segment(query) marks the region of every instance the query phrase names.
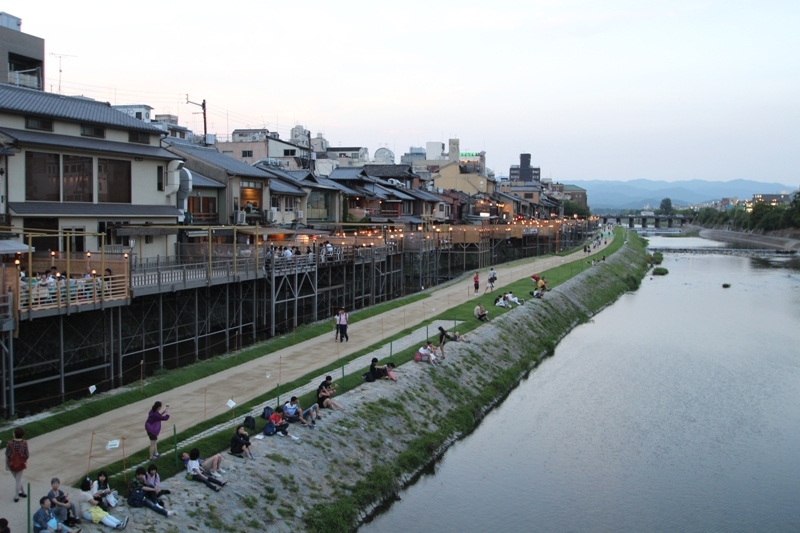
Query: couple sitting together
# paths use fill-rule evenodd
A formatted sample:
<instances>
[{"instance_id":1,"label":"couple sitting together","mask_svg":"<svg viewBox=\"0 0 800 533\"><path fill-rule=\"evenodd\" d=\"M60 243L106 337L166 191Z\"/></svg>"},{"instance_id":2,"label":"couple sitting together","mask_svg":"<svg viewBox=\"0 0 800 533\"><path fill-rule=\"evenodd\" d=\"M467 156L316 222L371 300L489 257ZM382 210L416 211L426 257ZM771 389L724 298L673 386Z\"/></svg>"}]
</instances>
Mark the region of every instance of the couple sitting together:
<instances>
[{"instance_id":1,"label":"couple sitting together","mask_svg":"<svg viewBox=\"0 0 800 533\"><path fill-rule=\"evenodd\" d=\"M509 292L497 297L494 302L495 305L500 307L511 308L511 303L517 304L518 306L524 304L524 300L521 300L515 297L512 292Z\"/></svg>"}]
</instances>

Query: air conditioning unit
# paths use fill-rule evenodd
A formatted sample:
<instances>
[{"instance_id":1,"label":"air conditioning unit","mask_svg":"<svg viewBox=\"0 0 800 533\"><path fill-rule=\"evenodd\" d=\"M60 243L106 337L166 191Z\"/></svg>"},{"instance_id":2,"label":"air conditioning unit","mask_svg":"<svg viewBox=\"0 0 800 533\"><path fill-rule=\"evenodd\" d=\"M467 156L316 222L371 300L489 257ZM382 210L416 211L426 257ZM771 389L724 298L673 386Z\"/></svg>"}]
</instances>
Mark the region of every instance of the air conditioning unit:
<instances>
[{"instance_id":1,"label":"air conditioning unit","mask_svg":"<svg viewBox=\"0 0 800 533\"><path fill-rule=\"evenodd\" d=\"M258 134L254 134L256 133L250 135L250 141L258 141L259 139L259 138Z\"/></svg>"},{"instance_id":2,"label":"air conditioning unit","mask_svg":"<svg viewBox=\"0 0 800 533\"><path fill-rule=\"evenodd\" d=\"M296 218L298 219L302 219L304 214L305 213L301 210L297 211L296 212Z\"/></svg>"},{"instance_id":3,"label":"air conditioning unit","mask_svg":"<svg viewBox=\"0 0 800 533\"><path fill-rule=\"evenodd\" d=\"M236 225L242 225L246 224L246 213L242 211L238 211L237 213L236 211Z\"/></svg>"},{"instance_id":4,"label":"air conditioning unit","mask_svg":"<svg viewBox=\"0 0 800 533\"><path fill-rule=\"evenodd\" d=\"M277 220L277 213L278 215L277 209L273 208L271 210L267 212L267 220L270 222L276 222Z\"/></svg>"}]
</instances>

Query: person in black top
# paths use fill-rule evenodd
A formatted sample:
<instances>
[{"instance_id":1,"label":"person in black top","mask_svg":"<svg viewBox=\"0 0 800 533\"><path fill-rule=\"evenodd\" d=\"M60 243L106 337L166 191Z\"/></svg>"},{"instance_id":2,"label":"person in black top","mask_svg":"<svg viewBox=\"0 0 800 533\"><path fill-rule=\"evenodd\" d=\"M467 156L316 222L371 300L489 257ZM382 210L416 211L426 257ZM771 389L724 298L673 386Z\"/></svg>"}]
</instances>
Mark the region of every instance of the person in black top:
<instances>
[{"instance_id":1,"label":"person in black top","mask_svg":"<svg viewBox=\"0 0 800 533\"><path fill-rule=\"evenodd\" d=\"M230 453L237 456L248 457L251 459L256 459L252 451L252 445L249 439L249 435L245 430L243 425L239 425L237 428L235 433L231 440L231 448Z\"/></svg>"}]
</instances>

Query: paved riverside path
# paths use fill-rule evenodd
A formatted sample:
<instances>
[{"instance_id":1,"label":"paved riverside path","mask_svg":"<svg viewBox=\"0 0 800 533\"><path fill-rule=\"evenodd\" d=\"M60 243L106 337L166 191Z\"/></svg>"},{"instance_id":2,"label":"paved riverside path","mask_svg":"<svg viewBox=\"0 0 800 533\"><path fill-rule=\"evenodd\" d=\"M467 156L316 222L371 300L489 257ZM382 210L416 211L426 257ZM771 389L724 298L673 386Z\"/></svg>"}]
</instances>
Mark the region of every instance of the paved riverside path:
<instances>
[{"instance_id":1,"label":"paved riverside path","mask_svg":"<svg viewBox=\"0 0 800 533\"><path fill-rule=\"evenodd\" d=\"M169 452L172 442L172 425L176 424L178 433L203 420L204 406L209 417L228 411L226 403L230 398L240 404L260 395L280 382L287 383L334 362L339 358L369 347L379 341L451 308L473 299L472 276L472 271L457 281L439 288L432 288L430 297L364 319L349 326L350 342L334 344L332 327L329 333L296 344L145 400L139 401L30 440L29 445L31 455L23 482L31 484L32 512L38 509L38 499L50 489L49 482L52 477L59 477L64 485L70 485L86 473L89 466L89 450L92 443L92 470L121 458L121 449L106 451L107 441L125 437L124 443L127 454L147 448L149 443L143 427L147 414L156 399L170 405L170 420L163 423L159 453ZM584 260L585 254L580 250L567 256L552 256L524 259L494 266L498 276L495 292L512 282L569 262ZM6 473L0 485L0 516L9 519L13 531L27 531L24 499L13 503L13 478ZM480 271L482 295L488 275L488 268ZM492 308L487 308L490 317L496 316ZM65 487L74 496L77 489ZM358 312L362 316L370 311L366 309ZM602 244L592 254L606 247ZM237 417L245 413L236 411Z\"/></svg>"}]
</instances>

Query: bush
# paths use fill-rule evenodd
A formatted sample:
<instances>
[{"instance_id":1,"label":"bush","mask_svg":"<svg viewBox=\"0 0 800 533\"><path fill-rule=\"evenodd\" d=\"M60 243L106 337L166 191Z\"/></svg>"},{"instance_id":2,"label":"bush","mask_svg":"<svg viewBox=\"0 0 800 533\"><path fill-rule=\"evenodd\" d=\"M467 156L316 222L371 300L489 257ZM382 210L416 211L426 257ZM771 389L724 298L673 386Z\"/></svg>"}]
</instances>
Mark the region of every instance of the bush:
<instances>
[{"instance_id":1,"label":"bush","mask_svg":"<svg viewBox=\"0 0 800 533\"><path fill-rule=\"evenodd\" d=\"M668 270L662 267L658 267L653 270L653 275L662 276L666 275L668 274Z\"/></svg>"}]
</instances>

